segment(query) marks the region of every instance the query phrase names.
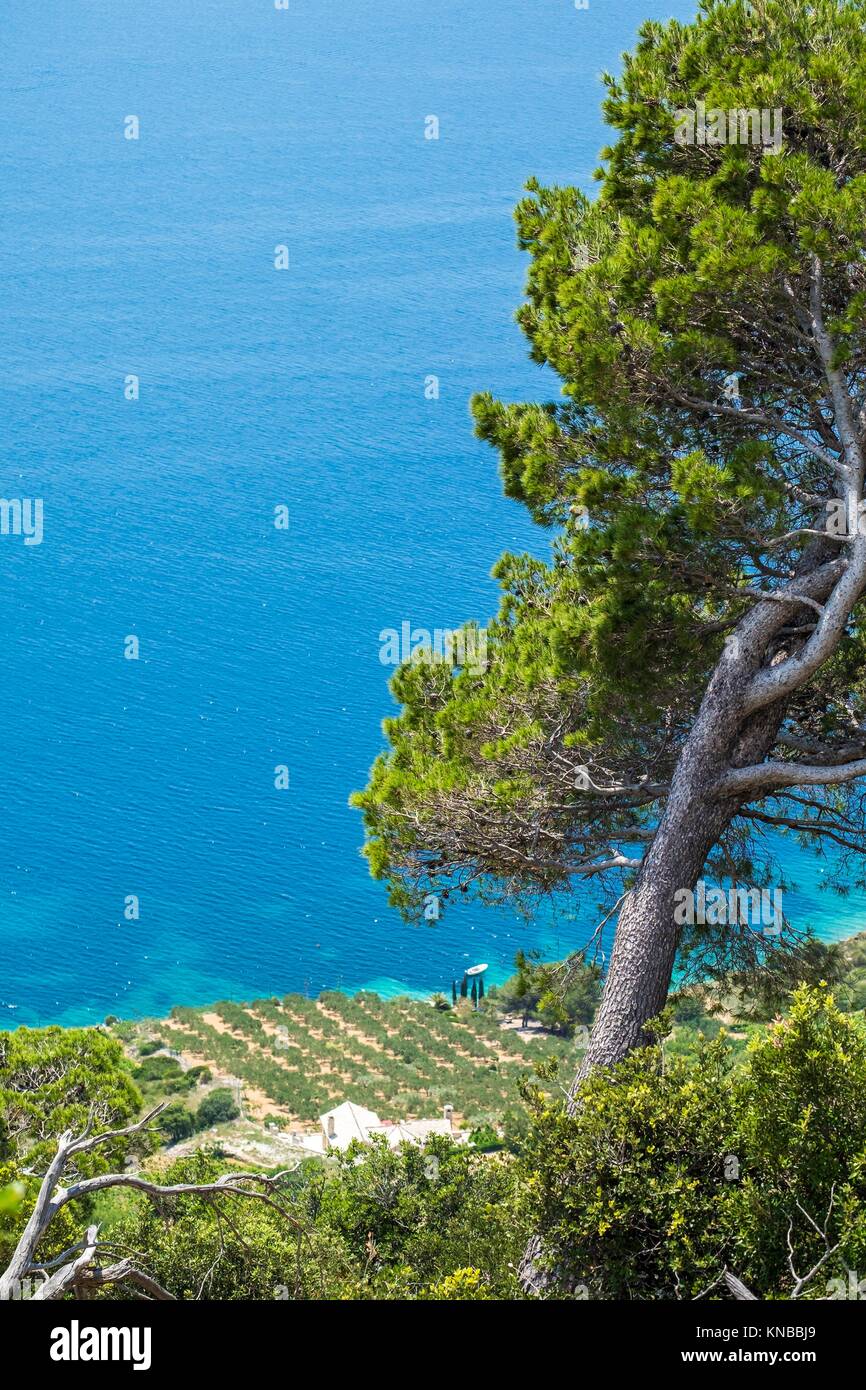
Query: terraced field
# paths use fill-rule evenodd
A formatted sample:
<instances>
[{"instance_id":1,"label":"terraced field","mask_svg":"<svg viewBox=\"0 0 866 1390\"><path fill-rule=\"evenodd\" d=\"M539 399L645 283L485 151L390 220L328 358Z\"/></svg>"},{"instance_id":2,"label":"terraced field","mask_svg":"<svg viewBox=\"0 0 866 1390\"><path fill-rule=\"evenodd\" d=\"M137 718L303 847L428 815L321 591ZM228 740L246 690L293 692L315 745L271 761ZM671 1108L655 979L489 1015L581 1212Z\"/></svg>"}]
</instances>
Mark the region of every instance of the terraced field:
<instances>
[{"instance_id":1,"label":"terraced field","mask_svg":"<svg viewBox=\"0 0 866 1390\"><path fill-rule=\"evenodd\" d=\"M575 1043L543 1035L527 1040L500 1026L497 1016L463 1006L439 1012L426 1002L402 997L387 1001L367 992L352 997L332 991L312 1001L299 995L255 1000L249 1004L221 1002L203 1010L175 1007L168 1020L145 1020L135 1026L135 1039L156 1038L191 1062L206 1063L218 1072L241 1079L251 1113L269 1114L284 1124L313 1124L320 1114L348 1098L376 1111L384 1118L435 1116L449 1102L461 1120L473 1124L500 1118L504 1108L515 1101L517 1080L544 1054L575 1060Z\"/></svg>"}]
</instances>

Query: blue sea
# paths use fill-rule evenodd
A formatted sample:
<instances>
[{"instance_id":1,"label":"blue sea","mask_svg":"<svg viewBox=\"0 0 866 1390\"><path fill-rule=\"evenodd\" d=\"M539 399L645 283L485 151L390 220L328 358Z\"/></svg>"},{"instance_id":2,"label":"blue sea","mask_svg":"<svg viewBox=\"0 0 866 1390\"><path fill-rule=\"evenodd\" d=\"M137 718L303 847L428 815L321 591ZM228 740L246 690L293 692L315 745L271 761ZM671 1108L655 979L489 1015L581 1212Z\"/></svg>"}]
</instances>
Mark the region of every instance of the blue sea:
<instances>
[{"instance_id":1,"label":"blue sea","mask_svg":"<svg viewBox=\"0 0 866 1390\"><path fill-rule=\"evenodd\" d=\"M602 143L600 72L617 67L642 18L690 15L681 0L592 0L586 11L567 0L291 0L287 11L268 0L6 1L0 21L0 148L4 209L0 233L0 489L5 498L44 499L43 543L0 536L2 834L0 838L0 1023L81 1023L164 1011L173 1004L335 987L430 991L482 960L502 979L519 944L560 952L581 942L596 919L593 897L532 923L468 904L425 928L404 925L360 858L361 820L346 804L382 745L380 720L393 709L378 634L407 622L430 631L489 616L498 601L490 570L502 549L546 550L548 539L500 490L495 455L473 438L467 400L479 388L513 399L548 397L557 385L531 361L513 317L527 268L516 246L511 211L528 176L590 188ZM817 893L817 866L795 861L800 915L829 937L866 927L865 899L829 900ZM276 767L288 768L289 788L275 787ZM288 529L274 526L275 508L287 508Z\"/></svg>"}]
</instances>

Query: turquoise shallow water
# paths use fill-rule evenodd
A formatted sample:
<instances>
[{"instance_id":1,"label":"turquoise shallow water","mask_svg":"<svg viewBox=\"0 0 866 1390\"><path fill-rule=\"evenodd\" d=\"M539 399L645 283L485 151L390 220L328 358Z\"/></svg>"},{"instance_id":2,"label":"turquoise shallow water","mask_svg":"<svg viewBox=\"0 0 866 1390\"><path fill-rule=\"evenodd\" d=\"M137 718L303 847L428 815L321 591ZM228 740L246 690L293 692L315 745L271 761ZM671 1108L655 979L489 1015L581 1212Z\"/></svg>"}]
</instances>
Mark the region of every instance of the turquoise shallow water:
<instances>
[{"instance_id":1,"label":"turquoise shallow water","mask_svg":"<svg viewBox=\"0 0 866 1390\"><path fill-rule=\"evenodd\" d=\"M3 496L44 498L44 543L0 537L2 676L0 726L4 816L0 855L0 1022L83 1022L233 996L326 988L444 989L466 964L485 959L501 979L518 943L559 951L582 941L595 904L527 926L507 914L466 907L429 929L403 926L359 858L360 820L345 804L380 747L379 720L390 709L378 633L407 621L430 630L489 614L496 601L489 570L503 548L544 548L544 538L500 492L494 456L472 438L466 401L484 387L511 398L548 395L552 385L529 360L513 318L526 268L515 246L511 210L528 176L589 186L601 143L599 71L615 65L644 15L689 14L690 5L629 0L576 12L568 0L294 1L285 13L263 0L151 0L145 5L10 2L4 5L0 113L5 211L0 232L0 391ZM802 897L787 901L828 936L866 926L863 899L822 900L814 865L796 861ZM273 788L274 765L290 767L289 790ZM289 507L289 532L274 530L273 508ZM140 399L123 398L127 374L140 377ZM124 638L139 637L140 660L124 660ZM123 139L126 116L139 116L140 139ZM289 270L274 270L275 245L289 248ZM423 139L428 115L440 119L439 141ZM124 900L139 897L139 920L124 920ZM439 400L424 399L429 375L440 377Z\"/></svg>"}]
</instances>

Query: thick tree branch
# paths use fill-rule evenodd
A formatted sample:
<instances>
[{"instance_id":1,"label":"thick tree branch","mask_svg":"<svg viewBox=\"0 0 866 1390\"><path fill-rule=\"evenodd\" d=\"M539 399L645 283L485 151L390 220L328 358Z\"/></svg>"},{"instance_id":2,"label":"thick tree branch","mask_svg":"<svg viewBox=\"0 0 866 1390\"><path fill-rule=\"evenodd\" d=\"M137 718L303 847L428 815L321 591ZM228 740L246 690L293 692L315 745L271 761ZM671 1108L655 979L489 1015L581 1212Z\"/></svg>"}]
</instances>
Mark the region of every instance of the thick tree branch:
<instances>
[{"instance_id":1,"label":"thick tree branch","mask_svg":"<svg viewBox=\"0 0 866 1390\"><path fill-rule=\"evenodd\" d=\"M768 761L754 766L731 769L720 778L712 793L718 797L741 796L745 797L757 791L771 791L777 788L816 785L839 785L866 776L866 758L857 761L829 766L799 764L795 762Z\"/></svg>"},{"instance_id":2,"label":"thick tree branch","mask_svg":"<svg viewBox=\"0 0 866 1390\"><path fill-rule=\"evenodd\" d=\"M827 600L813 633L804 644L800 652L777 665L764 668L753 677L745 697L745 712L750 713L785 699L809 680L834 652L843 636L853 610L866 588L866 538L858 537L851 549L850 560ZM779 594L794 606L799 602L797 593L787 594L783 589ZM804 588L802 580L797 580L797 590Z\"/></svg>"}]
</instances>

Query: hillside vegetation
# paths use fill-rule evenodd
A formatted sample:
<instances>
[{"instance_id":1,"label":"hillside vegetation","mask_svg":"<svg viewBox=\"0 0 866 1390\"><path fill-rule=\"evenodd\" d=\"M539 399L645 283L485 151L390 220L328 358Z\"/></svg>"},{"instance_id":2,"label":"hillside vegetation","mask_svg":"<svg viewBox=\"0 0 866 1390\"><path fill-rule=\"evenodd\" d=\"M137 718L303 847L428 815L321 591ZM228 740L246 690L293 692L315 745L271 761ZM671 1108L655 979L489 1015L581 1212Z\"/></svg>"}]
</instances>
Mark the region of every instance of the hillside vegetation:
<instances>
[{"instance_id":1,"label":"hillside vegetation","mask_svg":"<svg viewBox=\"0 0 866 1390\"><path fill-rule=\"evenodd\" d=\"M106 1020L110 1030L123 1044L133 1065L132 1076L149 1104L168 1098L173 1107L162 1119L167 1136L176 1142L234 1117L224 1088L229 1084L243 1107L247 1139L266 1125L287 1131L316 1129L319 1115L348 1099L378 1112L383 1119L430 1117L451 1103L458 1123L470 1129L503 1126L509 1134L521 1109L518 1083L541 1064L557 1061L566 1072L581 1056L601 991L596 969L543 962L519 952L514 976L502 987L492 988L477 1011L464 999L452 1008L445 999L383 998L369 991L353 996L330 990L314 1000L295 994L240 1003L224 1000L200 1009L176 1007L168 1019ZM750 991L720 993L711 986L695 986L671 996L668 1055L689 1055L703 1038L714 1039L724 1029L732 1058L743 1059L747 1043L784 1005L784 997L760 998ZM832 946L814 943L807 974L811 982L828 981L842 1010L861 1011L866 1005L866 934ZM224 1103L222 1111L210 1097L216 1092Z\"/></svg>"},{"instance_id":2,"label":"hillside vegetation","mask_svg":"<svg viewBox=\"0 0 866 1390\"><path fill-rule=\"evenodd\" d=\"M518 1080L543 1059L573 1060L581 1040L542 1033L522 1037L503 1026L495 1006L476 1011L468 1005L438 1009L429 1002L403 997L387 1000L366 991L353 997L330 991L313 1001L295 994L243 1004L222 1001L204 1009L174 1008L168 1020L111 1021L111 1028L133 1055L157 1041L176 1054L184 1065L205 1066L216 1075L236 1077L243 1085L249 1114L286 1126L310 1127L322 1113L348 1099L377 1111L383 1119L433 1115L451 1103L459 1119L470 1125L499 1120L507 1106L515 1102Z\"/></svg>"},{"instance_id":3,"label":"hillside vegetation","mask_svg":"<svg viewBox=\"0 0 866 1390\"><path fill-rule=\"evenodd\" d=\"M201 1129L221 1116L220 1079L151 1049L165 1038L120 1042L100 1029L22 1029L0 1036L0 1268L14 1253L52 1151L97 1120L105 1136L80 1140L68 1180L72 1194L22 1268L25 1282L0 1297L40 1297L46 1266L68 1270L57 1296L135 1297L141 1286L180 1299L515 1299L526 1295L516 1276L522 1247L531 1230L540 1230L551 1257L545 1297L672 1300L727 1297L726 1272L731 1272L761 1299L860 1298L856 1275L866 1257L866 1033L860 1008L866 952L862 938L844 949L847 970L834 995L828 985L801 986L773 1022L749 1021L750 1042L733 1054L724 1036L684 1043L696 1020L674 1029L682 1050L672 1052L667 1021L658 1028L658 1041L587 1080L578 1111L568 1112L553 1053L576 1045L568 1039L509 1040L541 1062L539 1078L523 1086L524 1134L495 1154L436 1135L423 1148L374 1146L282 1165L259 1176L236 1166L220 1131L197 1153L164 1150L160 1130L126 1129L161 1085L195 1111ZM419 1034L472 1041L486 1056L497 1050L495 999L489 1016L397 1000L377 1003L386 1018L420 1011ZM100 1234L87 1269L63 1261L88 1226ZM159 1183L200 1185L181 1194ZM136 1251L134 1262L117 1259L117 1251ZM165 1031L188 1035L181 1019Z\"/></svg>"}]
</instances>

